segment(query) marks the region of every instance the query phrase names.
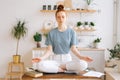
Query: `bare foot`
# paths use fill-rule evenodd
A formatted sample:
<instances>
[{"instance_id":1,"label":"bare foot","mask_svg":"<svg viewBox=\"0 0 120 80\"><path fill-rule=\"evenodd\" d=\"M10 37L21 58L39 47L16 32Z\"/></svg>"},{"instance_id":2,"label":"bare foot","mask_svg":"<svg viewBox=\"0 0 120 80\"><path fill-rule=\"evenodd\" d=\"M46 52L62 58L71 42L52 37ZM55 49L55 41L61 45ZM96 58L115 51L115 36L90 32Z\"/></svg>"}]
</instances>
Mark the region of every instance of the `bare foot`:
<instances>
[{"instance_id":1,"label":"bare foot","mask_svg":"<svg viewBox=\"0 0 120 80\"><path fill-rule=\"evenodd\" d=\"M37 63L41 61L41 59L39 58L33 58L32 61L33 63Z\"/></svg>"},{"instance_id":2,"label":"bare foot","mask_svg":"<svg viewBox=\"0 0 120 80\"><path fill-rule=\"evenodd\" d=\"M64 70L66 70L66 64L61 64L59 67Z\"/></svg>"},{"instance_id":3,"label":"bare foot","mask_svg":"<svg viewBox=\"0 0 120 80\"><path fill-rule=\"evenodd\" d=\"M65 72L65 70L59 67L58 72Z\"/></svg>"},{"instance_id":4,"label":"bare foot","mask_svg":"<svg viewBox=\"0 0 120 80\"><path fill-rule=\"evenodd\" d=\"M81 71L76 74L80 75L85 74L87 71Z\"/></svg>"}]
</instances>

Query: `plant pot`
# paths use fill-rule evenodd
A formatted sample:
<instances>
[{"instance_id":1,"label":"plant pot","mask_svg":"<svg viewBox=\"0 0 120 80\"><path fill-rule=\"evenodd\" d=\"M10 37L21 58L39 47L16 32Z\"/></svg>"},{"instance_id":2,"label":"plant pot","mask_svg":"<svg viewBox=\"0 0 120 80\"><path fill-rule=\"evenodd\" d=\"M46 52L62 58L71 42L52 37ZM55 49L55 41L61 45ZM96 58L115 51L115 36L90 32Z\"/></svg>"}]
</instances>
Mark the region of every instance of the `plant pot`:
<instances>
[{"instance_id":1,"label":"plant pot","mask_svg":"<svg viewBox=\"0 0 120 80\"><path fill-rule=\"evenodd\" d=\"M84 27L86 30L90 30L90 29L89 25L85 25Z\"/></svg>"},{"instance_id":2,"label":"plant pot","mask_svg":"<svg viewBox=\"0 0 120 80\"><path fill-rule=\"evenodd\" d=\"M83 26L79 26L80 31L81 30L84 30L84 27Z\"/></svg>"},{"instance_id":3,"label":"plant pot","mask_svg":"<svg viewBox=\"0 0 120 80\"><path fill-rule=\"evenodd\" d=\"M91 30L95 30L95 26L90 26Z\"/></svg>"},{"instance_id":4,"label":"plant pot","mask_svg":"<svg viewBox=\"0 0 120 80\"><path fill-rule=\"evenodd\" d=\"M13 55L13 63L20 63L21 57L21 55Z\"/></svg>"},{"instance_id":5,"label":"plant pot","mask_svg":"<svg viewBox=\"0 0 120 80\"><path fill-rule=\"evenodd\" d=\"M93 43L93 48L99 48L99 43Z\"/></svg>"},{"instance_id":6,"label":"plant pot","mask_svg":"<svg viewBox=\"0 0 120 80\"><path fill-rule=\"evenodd\" d=\"M40 42L37 42L37 48L40 48L41 47Z\"/></svg>"}]
</instances>

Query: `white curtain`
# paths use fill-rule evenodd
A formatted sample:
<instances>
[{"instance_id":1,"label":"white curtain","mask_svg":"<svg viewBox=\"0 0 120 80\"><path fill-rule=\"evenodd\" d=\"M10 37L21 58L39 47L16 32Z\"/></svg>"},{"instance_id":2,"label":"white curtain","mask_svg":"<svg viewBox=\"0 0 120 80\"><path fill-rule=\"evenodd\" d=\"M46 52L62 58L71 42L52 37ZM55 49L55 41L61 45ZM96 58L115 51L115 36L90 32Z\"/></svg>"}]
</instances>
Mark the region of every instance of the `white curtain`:
<instances>
[{"instance_id":1,"label":"white curtain","mask_svg":"<svg viewBox=\"0 0 120 80\"><path fill-rule=\"evenodd\" d=\"M118 13L117 20L117 42L120 42L120 1L118 0L117 1L117 6L118 4L117 9L117 15Z\"/></svg>"},{"instance_id":2,"label":"white curtain","mask_svg":"<svg viewBox=\"0 0 120 80\"><path fill-rule=\"evenodd\" d=\"M118 0L116 0L115 5L116 3L116 23L115 21L116 27L116 35L117 33L116 38L116 42L120 42L120 1Z\"/></svg>"},{"instance_id":3,"label":"white curtain","mask_svg":"<svg viewBox=\"0 0 120 80\"><path fill-rule=\"evenodd\" d=\"M114 13L113 18L114 16L113 20L114 18L113 23L114 21L113 29L113 33L114 31L113 35L113 39L114 45L118 42L120 42L120 1L118 0L113 0L114 4Z\"/></svg>"}]
</instances>

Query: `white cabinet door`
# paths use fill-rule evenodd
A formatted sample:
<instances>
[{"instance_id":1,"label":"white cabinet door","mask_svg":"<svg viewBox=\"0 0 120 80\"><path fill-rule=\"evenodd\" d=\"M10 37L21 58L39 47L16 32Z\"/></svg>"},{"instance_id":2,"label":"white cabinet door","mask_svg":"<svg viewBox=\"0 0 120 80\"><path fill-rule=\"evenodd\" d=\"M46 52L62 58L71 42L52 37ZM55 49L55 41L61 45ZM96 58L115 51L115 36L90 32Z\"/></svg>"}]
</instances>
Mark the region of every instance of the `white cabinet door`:
<instances>
[{"instance_id":1,"label":"white cabinet door","mask_svg":"<svg viewBox=\"0 0 120 80\"><path fill-rule=\"evenodd\" d=\"M104 50L81 50L80 53L81 55L90 56L93 60L93 61L89 63L89 67L95 68L95 70L100 72L104 72L105 63L104 54ZM44 54L45 50L41 50L43 49L39 50L41 49L36 49L32 51L32 56L33 58L38 57L39 57ZM77 58L75 56L74 57L72 53L73 58Z\"/></svg>"},{"instance_id":2,"label":"white cabinet door","mask_svg":"<svg viewBox=\"0 0 120 80\"><path fill-rule=\"evenodd\" d=\"M96 71L104 72L105 62L104 55L104 51L81 51L79 52L83 55L89 56L94 60L88 64L90 65L88 66L95 68Z\"/></svg>"},{"instance_id":3,"label":"white cabinet door","mask_svg":"<svg viewBox=\"0 0 120 80\"><path fill-rule=\"evenodd\" d=\"M91 51L93 50L89 50L85 51L80 51L80 54L83 55L91 57L93 60L93 61L89 63L89 67L91 67L95 69L95 70L100 72L104 72L105 63L104 54L104 50L99 50ZM74 55L73 58L76 58Z\"/></svg>"}]
</instances>

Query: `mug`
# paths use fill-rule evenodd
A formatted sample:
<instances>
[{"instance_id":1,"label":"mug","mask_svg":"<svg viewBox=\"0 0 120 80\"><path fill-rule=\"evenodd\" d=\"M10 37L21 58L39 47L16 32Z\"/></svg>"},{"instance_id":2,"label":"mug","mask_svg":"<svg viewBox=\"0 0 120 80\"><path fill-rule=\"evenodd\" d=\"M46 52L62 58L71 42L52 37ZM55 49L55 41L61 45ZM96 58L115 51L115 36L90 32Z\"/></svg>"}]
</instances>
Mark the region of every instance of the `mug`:
<instances>
[{"instance_id":1,"label":"mug","mask_svg":"<svg viewBox=\"0 0 120 80\"><path fill-rule=\"evenodd\" d=\"M46 5L43 5L43 10L46 10Z\"/></svg>"},{"instance_id":2,"label":"mug","mask_svg":"<svg viewBox=\"0 0 120 80\"><path fill-rule=\"evenodd\" d=\"M51 10L51 5L48 5L48 10Z\"/></svg>"}]
</instances>

